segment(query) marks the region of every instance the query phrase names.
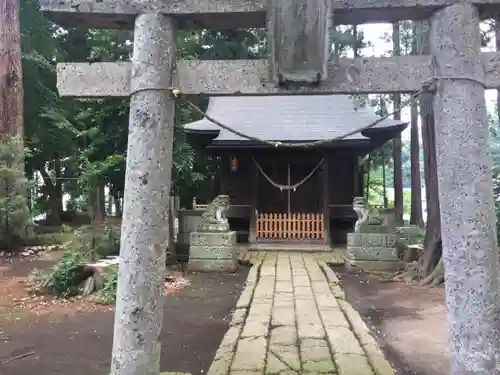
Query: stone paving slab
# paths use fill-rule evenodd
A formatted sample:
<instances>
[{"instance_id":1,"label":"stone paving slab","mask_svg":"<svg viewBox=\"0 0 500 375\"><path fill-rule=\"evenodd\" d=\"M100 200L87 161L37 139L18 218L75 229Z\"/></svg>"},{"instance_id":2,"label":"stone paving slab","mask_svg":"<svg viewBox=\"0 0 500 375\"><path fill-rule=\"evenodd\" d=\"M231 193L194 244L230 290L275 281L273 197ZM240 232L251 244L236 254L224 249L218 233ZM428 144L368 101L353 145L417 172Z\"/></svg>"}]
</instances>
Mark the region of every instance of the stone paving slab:
<instances>
[{"instance_id":1,"label":"stone paving slab","mask_svg":"<svg viewBox=\"0 0 500 375\"><path fill-rule=\"evenodd\" d=\"M247 283L232 317L229 329L223 339L207 375L286 375L309 374L359 375L394 375L395 371L390 366L368 328L354 308L344 300L344 293L335 274L327 264L328 260L310 253L284 253L258 252L248 277Z\"/></svg>"}]
</instances>

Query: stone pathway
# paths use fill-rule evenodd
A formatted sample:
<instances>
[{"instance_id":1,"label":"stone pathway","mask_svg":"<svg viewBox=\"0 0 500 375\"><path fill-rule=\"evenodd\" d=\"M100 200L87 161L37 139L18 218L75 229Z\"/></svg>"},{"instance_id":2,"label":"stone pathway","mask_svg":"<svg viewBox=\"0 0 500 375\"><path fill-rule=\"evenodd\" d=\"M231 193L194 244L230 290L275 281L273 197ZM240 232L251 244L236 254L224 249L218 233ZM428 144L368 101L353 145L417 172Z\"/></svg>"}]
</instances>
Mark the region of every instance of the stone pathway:
<instances>
[{"instance_id":1,"label":"stone pathway","mask_svg":"<svg viewBox=\"0 0 500 375\"><path fill-rule=\"evenodd\" d=\"M322 259L313 254L287 253L260 253L249 273L245 288L234 311L230 327L223 339L207 375L259 375L278 374L282 375L309 374L369 375L394 375L394 371L386 360L378 345L359 315L344 299L344 293L335 274Z\"/></svg>"}]
</instances>

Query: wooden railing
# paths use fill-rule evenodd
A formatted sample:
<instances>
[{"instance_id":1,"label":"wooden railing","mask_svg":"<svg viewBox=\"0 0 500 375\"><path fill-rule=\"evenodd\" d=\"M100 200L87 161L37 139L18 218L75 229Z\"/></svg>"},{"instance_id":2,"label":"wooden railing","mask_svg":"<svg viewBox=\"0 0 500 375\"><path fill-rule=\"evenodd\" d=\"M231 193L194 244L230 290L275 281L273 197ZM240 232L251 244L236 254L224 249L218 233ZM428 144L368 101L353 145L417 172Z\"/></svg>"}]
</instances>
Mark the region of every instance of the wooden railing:
<instances>
[{"instance_id":1,"label":"wooden railing","mask_svg":"<svg viewBox=\"0 0 500 375\"><path fill-rule=\"evenodd\" d=\"M257 239L295 240L306 239L324 239L324 221L323 214L319 213L257 213Z\"/></svg>"}]
</instances>

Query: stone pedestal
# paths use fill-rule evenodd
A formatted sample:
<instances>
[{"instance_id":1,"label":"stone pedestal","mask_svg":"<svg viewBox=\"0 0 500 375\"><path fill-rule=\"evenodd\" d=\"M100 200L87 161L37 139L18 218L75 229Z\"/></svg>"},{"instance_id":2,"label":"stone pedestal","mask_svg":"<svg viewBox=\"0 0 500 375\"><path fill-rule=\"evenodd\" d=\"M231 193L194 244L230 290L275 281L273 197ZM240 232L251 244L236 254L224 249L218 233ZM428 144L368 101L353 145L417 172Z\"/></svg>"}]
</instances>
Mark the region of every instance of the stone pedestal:
<instances>
[{"instance_id":1,"label":"stone pedestal","mask_svg":"<svg viewBox=\"0 0 500 375\"><path fill-rule=\"evenodd\" d=\"M226 232L192 232L190 235L190 248L189 255L188 270L192 271L209 272L234 272L237 268L236 240L237 236L235 231L228 231Z\"/></svg>"},{"instance_id":2,"label":"stone pedestal","mask_svg":"<svg viewBox=\"0 0 500 375\"><path fill-rule=\"evenodd\" d=\"M178 212L179 228L176 243L176 257L179 262L187 262L189 258L190 233L197 231L202 222L201 216L204 212L201 210L182 210Z\"/></svg>"},{"instance_id":3,"label":"stone pedestal","mask_svg":"<svg viewBox=\"0 0 500 375\"><path fill-rule=\"evenodd\" d=\"M347 236L347 266L355 266L364 269L378 269L382 270L387 269L393 270L401 268L403 265L399 260L396 245L399 237L395 234L387 233L349 233Z\"/></svg>"}]
</instances>

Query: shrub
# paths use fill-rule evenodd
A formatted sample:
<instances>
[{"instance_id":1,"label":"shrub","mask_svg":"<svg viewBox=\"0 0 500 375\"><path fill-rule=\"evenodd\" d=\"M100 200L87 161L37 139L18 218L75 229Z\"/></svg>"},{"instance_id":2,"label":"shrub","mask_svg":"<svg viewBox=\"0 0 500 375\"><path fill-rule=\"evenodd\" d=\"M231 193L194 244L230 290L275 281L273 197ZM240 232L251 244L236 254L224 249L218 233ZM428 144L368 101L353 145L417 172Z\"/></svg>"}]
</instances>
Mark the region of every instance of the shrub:
<instances>
[{"instance_id":1,"label":"shrub","mask_svg":"<svg viewBox=\"0 0 500 375\"><path fill-rule=\"evenodd\" d=\"M83 265L87 263L95 261L111 255L118 255L119 251L119 236L113 229L106 227L92 230L88 226L79 231L75 239L69 243L60 260L45 276L42 285L49 293L61 297L69 297L80 293L84 281L92 275L85 271Z\"/></svg>"},{"instance_id":2,"label":"shrub","mask_svg":"<svg viewBox=\"0 0 500 375\"><path fill-rule=\"evenodd\" d=\"M116 266L107 268L103 275L103 284L101 289L97 291L96 296L96 301L105 304L113 304L116 299L116 295L118 276L118 267Z\"/></svg>"}]
</instances>

